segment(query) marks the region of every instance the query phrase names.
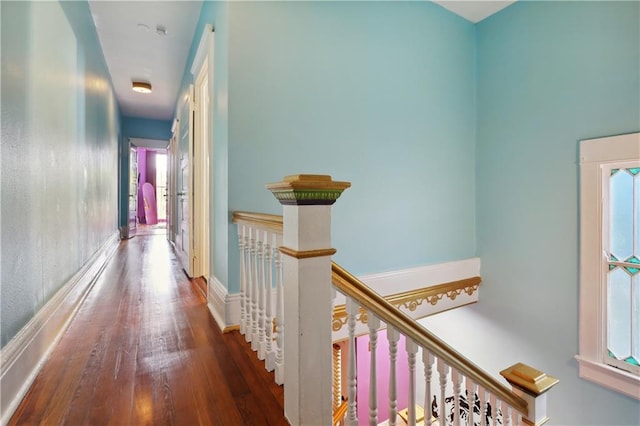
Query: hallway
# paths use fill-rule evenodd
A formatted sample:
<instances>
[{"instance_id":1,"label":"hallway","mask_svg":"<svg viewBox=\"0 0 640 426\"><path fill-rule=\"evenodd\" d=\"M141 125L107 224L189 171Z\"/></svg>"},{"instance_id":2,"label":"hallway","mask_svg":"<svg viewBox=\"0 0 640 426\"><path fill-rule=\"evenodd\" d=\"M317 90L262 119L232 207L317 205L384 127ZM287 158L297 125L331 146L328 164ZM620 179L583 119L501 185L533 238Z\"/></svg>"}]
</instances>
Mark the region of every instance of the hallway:
<instances>
[{"instance_id":1,"label":"hallway","mask_svg":"<svg viewBox=\"0 0 640 426\"><path fill-rule=\"evenodd\" d=\"M208 311L206 302L183 272L164 235L150 235L123 241L37 377L9 424L78 425L153 425L165 424L188 425L271 425L288 424L283 416L283 390L274 383L273 373L267 373L238 331L222 334Z\"/></svg>"}]
</instances>

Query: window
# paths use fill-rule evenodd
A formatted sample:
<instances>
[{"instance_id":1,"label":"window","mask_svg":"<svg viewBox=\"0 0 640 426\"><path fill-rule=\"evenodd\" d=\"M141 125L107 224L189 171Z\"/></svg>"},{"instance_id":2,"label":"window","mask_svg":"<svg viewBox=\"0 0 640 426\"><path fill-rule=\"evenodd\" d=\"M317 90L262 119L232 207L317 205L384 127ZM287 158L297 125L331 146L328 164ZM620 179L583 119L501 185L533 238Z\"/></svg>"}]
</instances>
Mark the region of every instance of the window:
<instances>
[{"instance_id":1,"label":"window","mask_svg":"<svg viewBox=\"0 0 640 426\"><path fill-rule=\"evenodd\" d=\"M579 354L575 357L579 362L580 376L640 400L640 159L640 133L581 141L580 150L580 340Z\"/></svg>"}]
</instances>

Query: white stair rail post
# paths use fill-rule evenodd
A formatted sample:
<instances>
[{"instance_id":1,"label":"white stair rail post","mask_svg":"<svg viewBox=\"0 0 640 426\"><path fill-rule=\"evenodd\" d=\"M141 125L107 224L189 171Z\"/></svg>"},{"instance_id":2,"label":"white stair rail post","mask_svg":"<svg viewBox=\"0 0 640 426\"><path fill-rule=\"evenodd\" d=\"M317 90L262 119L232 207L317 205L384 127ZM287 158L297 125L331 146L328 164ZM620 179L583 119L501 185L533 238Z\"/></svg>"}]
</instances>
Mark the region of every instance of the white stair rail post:
<instances>
[{"instance_id":1,"label":"white stair rail post","mask_svg":"<svg viewBox=\"0 0 640 426\"><path fill-rule=\"evenodd\" d=\"M550 419L547 415L547 405L546 392L559 382L557 378L550 376L523 363L517 363L499 373L511 384L513 393L517 395L526 401L528 406L528 415L523 417L523 422L529 425L536 426L542 425Z\"/></svg>"},{"instance_id":2,"label":"white stair rail post","mask_svg":"<svg viewBox=\"0 0 640 426\"><path fill-rule=\"evenodd\" d=\"M332 333L331 325L333 306L331 275L331 256L336 252L331 247L331 206L351 183L345 182L335 182L327 175L294 175L285 177L283 182L266 185L283 206L283 245L280 250L284 255L284 278L286 289L284 300L284 319L286 326L286 335L284 339L284 388L285 416L291 425L332 424Z\"/></svg>"}]
</instances>

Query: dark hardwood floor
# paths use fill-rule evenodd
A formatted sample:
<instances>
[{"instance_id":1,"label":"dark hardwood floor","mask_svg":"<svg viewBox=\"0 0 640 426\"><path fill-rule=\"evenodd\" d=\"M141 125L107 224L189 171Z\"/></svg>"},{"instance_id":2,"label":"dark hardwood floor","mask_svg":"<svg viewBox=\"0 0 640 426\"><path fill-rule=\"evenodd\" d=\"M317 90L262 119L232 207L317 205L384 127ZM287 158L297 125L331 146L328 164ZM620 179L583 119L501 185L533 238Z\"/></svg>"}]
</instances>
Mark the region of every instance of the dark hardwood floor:
<instances>
[{"instance_id":1,"label":"dark hardwood floor","mask_svg":"<svg viewBox=\"0 0 640 426\"><path fill-rule=\"evenodd\" d=\"M287 425L283 412L283 389L275 384L273 374L266 371L238 331L222 334L208 311L205 299L195 285L187 279L164 235L150 235L124 241L83 304L73 321L37 377L9 424L16 425Z\"/></svg>"}]
</instances>

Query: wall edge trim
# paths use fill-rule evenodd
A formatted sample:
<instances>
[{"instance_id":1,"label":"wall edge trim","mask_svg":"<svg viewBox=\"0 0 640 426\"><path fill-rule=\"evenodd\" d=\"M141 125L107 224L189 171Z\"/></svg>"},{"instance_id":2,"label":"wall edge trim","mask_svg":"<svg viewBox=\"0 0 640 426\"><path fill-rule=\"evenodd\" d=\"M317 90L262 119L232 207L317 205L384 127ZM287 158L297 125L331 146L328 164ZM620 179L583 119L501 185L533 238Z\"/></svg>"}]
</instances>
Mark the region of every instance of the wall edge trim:
<instances>
[{"instance_id":1,"label":"wall edge trim","mask_svg":"<svg viewBox=\"0 0 640 426\"><path fill-rule=\"evenodd\" d=\"M0 424L7 424L51 353L64 333L118 247L120 242L119 233L115 231L106 241L72 278L68 280L36 314L0 351L0 392L3 396L0 402Z\"/></svg>"}]
</instances>

